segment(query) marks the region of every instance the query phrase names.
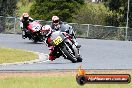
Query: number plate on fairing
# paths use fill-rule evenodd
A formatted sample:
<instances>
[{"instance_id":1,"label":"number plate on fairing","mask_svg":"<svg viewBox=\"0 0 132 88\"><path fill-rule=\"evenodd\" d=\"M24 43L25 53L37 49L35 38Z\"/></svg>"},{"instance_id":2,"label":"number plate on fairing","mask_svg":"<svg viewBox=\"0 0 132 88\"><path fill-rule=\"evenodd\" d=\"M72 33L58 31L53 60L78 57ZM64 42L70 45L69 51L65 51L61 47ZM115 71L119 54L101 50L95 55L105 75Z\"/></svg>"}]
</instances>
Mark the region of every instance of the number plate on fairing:
<instances>
[{"instance_id":1,"label":"number plate on fairing","mask_svg":"<svg viewBox=\"0 0 132 88\"><path fill-rule=\"evenodd\" d=\"M62 41L62 38L59 36L54 40L53 41L55 45L59 45Z\"/></svg>"}]
</instances>

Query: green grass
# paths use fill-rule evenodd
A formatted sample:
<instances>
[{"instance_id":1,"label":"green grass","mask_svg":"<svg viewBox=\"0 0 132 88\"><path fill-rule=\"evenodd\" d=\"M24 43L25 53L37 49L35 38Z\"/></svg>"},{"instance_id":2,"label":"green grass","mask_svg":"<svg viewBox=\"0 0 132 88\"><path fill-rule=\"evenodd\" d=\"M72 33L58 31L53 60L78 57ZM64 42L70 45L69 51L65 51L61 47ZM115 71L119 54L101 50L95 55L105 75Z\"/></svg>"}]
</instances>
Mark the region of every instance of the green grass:
<instances>
[{"instance_id":1,"label":"green grass","mask_svg":"<svg viewBox=\"0 0 132 88\"><path fill-rule=\"evenodd\" d=\"M31 52L29 52L22 50L17 49L5 48L0 48L0 63L7 63L16 62L27 61L35 59L39 58L37 57L39 56Z\"/></svg>"},{"instance_id":2,"label":"green grass","mask_svg":"<svg viewBox=\"0 0 132 88\"><path fill-rule=\"evenodd\" d=\"M0 79L0 88L131 88L132 86L132 84L86 84L83 86L81 86L77 84L74 76L61 76L59 77L14 77L2 79Z\"/></svg>"},{"instance_id":3,"label":"green grass","mask_svg":"<svg viewBox=\"0 0 132 88\"><path fill-rule=\"evenodd\" d=\"M12 73L13 75L0 73L0 88L132 88L132 83L126 84L86 84L83 86L81 86L77 84L75 76L72 74L68 75L63 73L63 75L48 75L49 73L46 74L46 76L42 75L40 75L36 74L38 75L29 74L25 76L22 72L20 75L14 75L15 74L16 73ZM37 58L37 55L33 54L33 53L22 50L14 49L0 48L0 63L11 62L16 62L35 59ZM132 75L132 71L129 71L130 75Z\"/></svg>"}]
</instances>

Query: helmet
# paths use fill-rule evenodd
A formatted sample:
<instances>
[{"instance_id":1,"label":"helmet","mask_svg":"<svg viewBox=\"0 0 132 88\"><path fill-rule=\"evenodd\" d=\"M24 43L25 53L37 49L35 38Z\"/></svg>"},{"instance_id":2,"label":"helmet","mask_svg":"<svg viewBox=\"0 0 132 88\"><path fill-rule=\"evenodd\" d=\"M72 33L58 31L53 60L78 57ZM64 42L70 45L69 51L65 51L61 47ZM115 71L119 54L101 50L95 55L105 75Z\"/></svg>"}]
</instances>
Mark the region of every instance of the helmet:
<instances>
[{"instance_id":1,"label":"helmet","mask_svg":"<svg viewBox=\"0 0 132 88\"><path fill-rule=\"evenodd\" d=\"M29 14L27 13L23 13L23 16L22 16L24 20L28 20L29 18Z\"/></svg>"},{"instance_id":2,"label":"helmet","mask_svg":"<svg viewBox=\"0 0 132 88\"><path fill-rule=\"evenodd\" d=\"M52 32L52 27L51 29L50 25L46 25L42 27L43 32L45 36L49 36Z\"/></svg>"},{"instance_id":3,"label":"helmet","mask_svg":"<svg viewBox=\"0 0 132 88\"><path fill-rule=\"evenodd\" d=\"M57 16L53 16L52 19L53 24L56 26L59 24L59 17Z\"/></svg>"}]
</instances>

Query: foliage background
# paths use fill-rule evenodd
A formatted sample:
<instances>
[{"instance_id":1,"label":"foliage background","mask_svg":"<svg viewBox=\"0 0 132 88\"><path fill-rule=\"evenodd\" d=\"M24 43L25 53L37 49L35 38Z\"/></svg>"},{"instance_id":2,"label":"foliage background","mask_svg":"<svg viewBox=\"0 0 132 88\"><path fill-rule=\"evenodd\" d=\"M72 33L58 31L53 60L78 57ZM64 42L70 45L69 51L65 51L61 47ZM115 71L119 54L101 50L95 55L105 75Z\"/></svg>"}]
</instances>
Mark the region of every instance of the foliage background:
<instances>
[{"instance_id":1,"label":"foliage background","mask_svg":"<svg viewBox=\"0 0 132 88\"><path fill-rule=\"evenodd\" d=\"M79 9L77 14L75 15L74 16L74 20L73 21L78 23L85 24L95 24L102 25L106 25L107 23L106 19L110 16L112 16L112 13L107 6L106 8L105 5L101 3L85 3L81 9Z\"/></svg>"},{"instance_id":2,"label":"foliage background","mask_svg":"<svg viewBox=\"0 0 132 88\"><path fill-rule=\"evenodd\" d=\"M55 15L59 16L62 21L71 22L86 23L93 24L97 24L113 26L125 26L126 24L127 6L127 0L103 0L103 2L93 3L92 3L87 0L0 0L0 15L3 16L15 16L20 17L23 12L27 12L30 13L31 17L35 18L33 19L47 20L51 20L51 18L54 14ZM129 27L132 27L132 0L130 0L130 4L129 19ZM4 20L1 21L3 21L2 25L4 26Z\"/></svg>"},{"instance_id":3,"label":"foliage background","mask_svg":"<svg viewBox=\"0 0 132 88\"><path fill-rule=\"evenodd\" d=\"M109 7L112 12L113 12L113 16L111 18L112 19L115 20L111 22L110 24L110 25L119 26L125 26L126 24L127 12L128 0L104 0L105 3L104 4L108 7ZM130 6L129 9L129 27L132 27L132 8L131 10L132 6L132 0L130 0L129 5ZM108 20L110 23L110 19ZM111 25L112 22L114 23L112 24Z\"/></svg>"},{"instance_id":4,"label":"foliage background","mask_svg":"<svg viewBox=\"0 0 132 88\"><path fill-rule=\"evenodd\" d=\"M75 14L78 9L82 7L80 6L84 4L84 1L82 0L35 0L35 1L31 7L30 12L30 13L33 18L39 19L43 20L41 19L47 20L51 20L52 16L55 15L59 16L62 21L71 22L73 18L73 14Z\"/></svg>"},{"instance_id":5,"label":"foliage background","mask_svg":"<svg viewBox=\"0 0 132 88\"><path fill-rule=\"evenodd\" d=\"M26 12L29 13L29 12L34 0L19 0L16 5L17 6L16 11L16 16L18 16L18 17L22 15L22 13Z\"/></svg>"}]
</instances>

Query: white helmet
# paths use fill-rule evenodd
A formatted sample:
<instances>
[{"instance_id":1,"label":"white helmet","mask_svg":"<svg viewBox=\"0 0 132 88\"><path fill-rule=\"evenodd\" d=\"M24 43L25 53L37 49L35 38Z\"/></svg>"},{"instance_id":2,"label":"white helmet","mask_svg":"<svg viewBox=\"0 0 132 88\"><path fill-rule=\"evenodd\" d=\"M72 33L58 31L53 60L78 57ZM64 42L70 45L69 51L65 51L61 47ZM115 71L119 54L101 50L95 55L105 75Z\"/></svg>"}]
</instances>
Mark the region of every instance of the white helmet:
<instances>
[{"instance_id":1,"label":"white helmet","mask_svg":"<svg viewBox=\"0 0 132 88\"><path fill-rule=\"evenodd\" d=\"M45 36L50 36L48 35L52 33L52 27L51 29L50 25L46 25L42 27L43 32Z\"/></svg>"},{"instance_id":2,"label":"white helmet","mask_svg":"<svg viewBox=\"0 0 132 88\"><path fill-rule=\"evenodd\" d=\"M59 17L57 16L53 16L52 19L53 24L56 26L59 24Z\"/></svg>"}]
</instances>

